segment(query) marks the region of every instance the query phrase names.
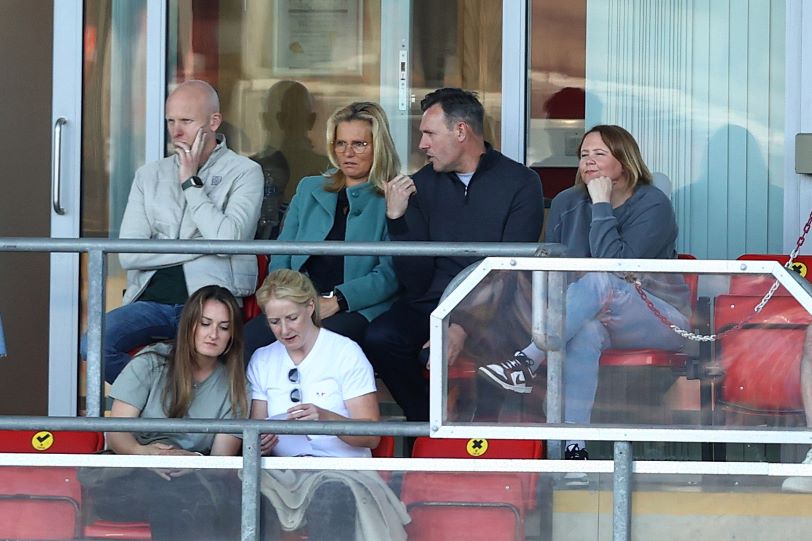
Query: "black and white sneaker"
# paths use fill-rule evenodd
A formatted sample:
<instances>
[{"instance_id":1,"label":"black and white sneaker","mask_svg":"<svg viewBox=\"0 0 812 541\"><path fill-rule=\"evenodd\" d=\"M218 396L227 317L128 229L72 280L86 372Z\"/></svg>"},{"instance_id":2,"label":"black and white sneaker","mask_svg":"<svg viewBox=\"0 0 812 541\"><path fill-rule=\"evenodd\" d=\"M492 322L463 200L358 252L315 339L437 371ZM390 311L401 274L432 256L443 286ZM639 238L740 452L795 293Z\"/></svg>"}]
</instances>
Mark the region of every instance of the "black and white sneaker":
<instances>
[{"instance_id":1,"label":"black and white sneaker","mask_svg":"<svg viewBox=\"0 0 812 541\"><path fill-rule=\"evenodd\" d=\"M490 382L504 389L518 393L526 394L532 392L532 383L534 376L532 371L533 361L521 351L516 351L512 358L506 361L482 366L478 368L479 374L483 376Z\"/></svg>"},{"instance_id":2,"label":"black and white sneaker","mask_svg":"<svg viewBox=\"0 0 812 541\"><path fill-rule=\"evenodd\" d=\"M578 443L572 443L566 446L564 460L589 460L589 454L585 448L581 448Z\"/></svg>"},{"instance_id":3,"label":"black and white sneaker","mask_svg":"<svg viewBox=\"0 0 812 541\"><path fill-rule=\"evenodd\" d=\"M568 472L563 477L564 484L568 487L581 487L589 485L589 478L587 474L583 472ZM589 455L586 449L581 447L578 443L571 443L565 447L564 460L589 460Z\"/></svg>"}]
</instances>

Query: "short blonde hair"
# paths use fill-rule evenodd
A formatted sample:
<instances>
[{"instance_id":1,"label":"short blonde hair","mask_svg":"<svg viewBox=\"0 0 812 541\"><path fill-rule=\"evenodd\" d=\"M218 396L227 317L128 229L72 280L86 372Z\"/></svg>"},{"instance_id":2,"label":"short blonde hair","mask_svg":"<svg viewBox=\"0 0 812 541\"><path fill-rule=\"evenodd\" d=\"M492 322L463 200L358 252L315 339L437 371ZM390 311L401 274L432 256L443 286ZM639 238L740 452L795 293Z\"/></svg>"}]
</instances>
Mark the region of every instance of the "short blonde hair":
<instances>
[{"instance_id":1,"label":"short blonde hair","mask_svg":"<svg viewBox=\"0 0 812 541\"><path fill-rule=\"evenodd\" d=\"M628 178L629 187L633 190L638 183L646 185L652 184L652 175L643 160L638 144L632 135L622 127L615 125L596 125L584 134L578 148L578 156L586 136L592 133L598 133L615 159L619 161ZM575 185L585 186L579 167L575 180Z\"/></svg>"},{"instance_id":2,"label":"short blonde hair","mask_svg":"<svg viewBox=\"0 0 812 541\"><path fill-rule=\"evenodd\" d=\"M315 288L311 280L305 275L299 272L288 269L277 269L269 274L256 292L256 301L264 312L268 302L273 299L290 301L300 305L305 305L312 300L315 308L311 319L316 326L320 327L320 318L319 305Z\"/></svg>"},{"instance_id":3,"label":"short blonde hair","mask_svg":"<svg viewBox=\"0 0 812 541\"><path fill-rule=\"evenodd\" d=\"M335 111L327 121L326 134L328 156L332 166L338 170L329 175L333 180L324 188L328 191L338 191L345 187L346 180L339 167L339 162L334 148L337 126L344 122L349 122L357 120L365 122L371 126L373 159L368 182L376 188L379 194L383 194L383 185L400 173L400 162L390 133L388 120L384 111L379 105L373 102L356 102Z\"/></svg>"}]
</instances>

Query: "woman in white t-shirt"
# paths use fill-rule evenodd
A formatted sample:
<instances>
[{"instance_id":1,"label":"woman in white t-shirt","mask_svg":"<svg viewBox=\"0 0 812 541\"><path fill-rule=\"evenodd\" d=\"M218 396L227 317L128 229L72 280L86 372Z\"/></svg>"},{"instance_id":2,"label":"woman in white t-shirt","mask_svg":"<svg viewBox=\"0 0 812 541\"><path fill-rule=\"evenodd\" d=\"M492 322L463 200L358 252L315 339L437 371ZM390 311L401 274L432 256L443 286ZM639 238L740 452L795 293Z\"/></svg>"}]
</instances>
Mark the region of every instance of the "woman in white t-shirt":
<instances>
[{"instance_id":1,"label":"woman in white t-shirt","mask_svg":"<svg viewBox=\"0 0 812 541\"><path fill-rule=\"evenodd\" d=\"M279 269L269 274L255 295L278 341L256 351L249 362L248 375L251 391L251 419L319 420L355 420L378 421L379 413L373 369L358 344L347 338L320 327L319 308L315 287L305 275L288 269ZM305 505L309 539L354 539L356 504L352 491L342 482L318 483ZM260 439L262 455L293 456L370 457L370 449L378 446L379 436L294 436L263 434ZM285 523L284 514L290 511L275 505L280 522Z\"/></svg>"}]
</instances>

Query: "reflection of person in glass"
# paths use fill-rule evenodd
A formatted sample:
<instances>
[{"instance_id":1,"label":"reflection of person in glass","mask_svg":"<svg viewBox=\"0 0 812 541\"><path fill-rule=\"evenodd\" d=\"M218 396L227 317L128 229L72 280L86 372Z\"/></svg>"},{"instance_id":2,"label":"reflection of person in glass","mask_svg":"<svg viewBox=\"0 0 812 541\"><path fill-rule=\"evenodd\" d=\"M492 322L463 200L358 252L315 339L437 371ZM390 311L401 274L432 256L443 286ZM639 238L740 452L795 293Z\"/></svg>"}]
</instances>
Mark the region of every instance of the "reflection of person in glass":
<instances>
[{"instance_id":1,"label":"reflection of person in glass","mask_svg":"<svg viewBox=\"0 0 812 541\"><path fill-rule=\"evenodd\" d=\"M580 163L574 186L557 195L552 202L545 241L565 244L570 257L671 259L676 257L675 243L678 233L674 211L667 196L651 185L652 176L642 159L637 142L624 128L599 124L586 133L579 146ZM564 422L589 423L596 391L600 354L606 348L654 348L677 351L685 345L683 339L662 323L646 305L632 283L613 273L590 272L583 274L568 287L566 295L564 386ZM644 290L657 309L676 325L686 329L690 313L689 291L681 276L673 274L638 275ZM545 352L532 343L506 361L480 367L479 372L489 381L507 390L522 393L530 393L536 368L545 357ZM570 442L567 448L569 458L586 458L583 442Z\"/></svg>"},{"instance_id":2,"label":"reflection of person in glass","mask_svg":"<svg viewBox=\"0 0 812 541\"><path fill-rule=\"evenodd\" d=\"M245 374L242 359L242 327L240 310L233 295L225 288L213 285L200 288L189 299L181 312L175 345L158 344L142 351L126 365L110 390L113 417L221 419L245 418L248 411ZM111 483L91 490L95 513L102 518L127 521L149 520L154 539L176 540L223 539L238 535L239 519L239 484L235 476L231 479L217 474L198 474L188 470L156 470L134 469ZM199 454L225 456L238 455L242 440L230 434L194 433L149 433L107 432L108 447L117 454L174 456Z\"/></svg>"},{"instance_id":3,"label":"reflection of person in glass","mask_svg":"<svg viewBox=\"0 0 812 541\"><path fill-rule=\"evenodd\" d=\"M266 104L268 109L262 114L263 125L267 132L266 149L251 158L261 164L265 177L265 191L257 238L265 239L276 238L285 208L292 198L300 179L307 176L320 174L329 168L328 157L316 153L307 133L313 128L316 117L312 96L304 85L296 81L284 80L273 85L269 91Z\"/></svg>"},{"instance_id":4,"label":"reflection of person in glass","mask_svg":"<svg viewBox=\"0 0 812 541\"><path fill-rule=\"evenodd\" d=\"M251 396L251 418L323 421L380 420L373 368L356 342L320 327L320 302L312 282L302 273L286 269L279 269L269 274L257 292L257 300L277 341L256 351L248 368ZM308 539L355 540L356 510L363 512L388 502L361 502L356 506L355 489L362 489L371 483L378 490L385 486L379 477L358 472L270 472L265 473L262 483L263 494L270 500L284 529L296 529L305 518L308 528ZM290 456L371 457L370 449L378 446L379 436L282 436L264 433L260 439L262 455ZM291 505L291 493L298 493L299 505ZM364 539L389 538L364 536ZM307 507L303 514L296 510ZM272 524L263 524L266 531Z\"/></svg>"},{"instance_id":5,"label":"reflection of person in glass","mask_svg":"<svg viewBox=\"0 0 812 541\"><path fill-rule=\"evenodd\" d=\"M383 192L383 185L398 174L400 165L389 130L385 113L378 105L370 102L357 102L333 112L327 124L327 140L330 159L335 168L323 175L307 177L302 180L290 205L279 240L290 241L383 241L388 239ZM285 268L306 272L320 293L319 304L325 327L359 343L363 341L370 320L384 312L392 302L399 286L390 257L374 256L317 256L274 254L270 262L270 271ZM246 325L246 361L257 348L272 343L274 337L263 318L256 318Z\"/></svg>"}]
</instances>

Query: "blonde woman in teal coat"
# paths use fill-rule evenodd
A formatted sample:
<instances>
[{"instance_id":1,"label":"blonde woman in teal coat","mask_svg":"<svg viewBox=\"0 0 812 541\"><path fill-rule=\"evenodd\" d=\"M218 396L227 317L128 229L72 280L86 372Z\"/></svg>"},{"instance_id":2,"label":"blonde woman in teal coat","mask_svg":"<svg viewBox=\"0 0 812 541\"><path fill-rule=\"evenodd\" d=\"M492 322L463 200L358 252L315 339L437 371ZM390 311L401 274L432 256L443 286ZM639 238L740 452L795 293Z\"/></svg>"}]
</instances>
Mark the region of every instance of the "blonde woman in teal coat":
<instances>
[{"instance_id":1,"label":"blonde woman in teal coat","mask_svg":"<svg viewBox=\"0 0 812 541\"><path fill-rule=\"evenodd\" d=\"M386 205L383 193L384 184L399 174L400 164L390 133L386 115L379 105L371 102L356 102L336 110L327 122L327 151L333 168L321 176L304 177L300 183L287 211L278 241L387 241L388 237L386 225ZM320 294L319 308L323 327L363 344L369 321L386 310L393 301L400 287L390 257L368 256L317 256L274 254L271 258L269 271L286 268L306 273L314 283ZM256 349L272 343L275 339L264 317L257 317L245 326L245 359L247 363Z\"/></svg>"}]
</instances>

